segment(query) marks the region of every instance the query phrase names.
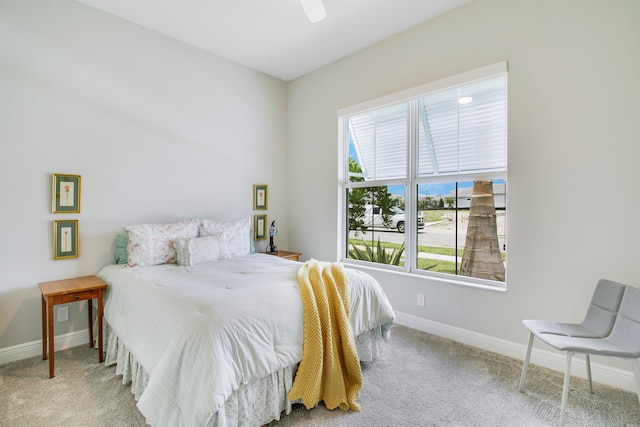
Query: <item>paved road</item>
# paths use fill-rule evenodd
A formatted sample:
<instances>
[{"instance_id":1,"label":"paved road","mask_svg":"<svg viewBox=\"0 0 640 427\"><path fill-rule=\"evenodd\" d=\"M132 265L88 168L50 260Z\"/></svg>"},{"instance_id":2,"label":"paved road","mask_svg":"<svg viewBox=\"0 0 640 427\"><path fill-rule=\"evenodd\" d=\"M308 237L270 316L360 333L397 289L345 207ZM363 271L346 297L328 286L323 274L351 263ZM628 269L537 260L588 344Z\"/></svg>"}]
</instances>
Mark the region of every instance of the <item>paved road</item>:
<instances>
[{"instance_id":1,"label":"paved road","mask_svg":"<svg viewBox=\"0 0 640 427\"><path fill-rule=\"evenodd\" d=\"M421 230L418 233L418 238L419 244L424 245L448 247L455 247L455 234L448 233L428 232ZM381 241L397 243L400 243L404 241L404 234L396 231L385 231L375 229L377 230L368 230L364 236L361 232L358 237L354 231L350 232L350 238L363 238L368 241L372 240L377 241L379 237Z\"/></svg>"},{"instance_id":2,"label":"paved road","mask_svg":"<svg viewBox=\"0 0 640 427\"><path fill-rule=\"evenodd\" d=\"M454 222L443 221L439 223L428 226L423 229L418 231L418 241L420 245L447 247L456 247L456 231ZM400 243L404 241L404 234L390 230L376 230L368 230L364 237L368 241L372 240L377 241L379 237L381 241ZM466 229L466 222L458 225L458 246L463 247L465 243ZM505 242L504 235L500 235L500 229L504 230L504 226L501 222L499 217L498 225L499 235L499 241L501 248ZM350 231L350 238L362 238L362 233L357 237L355 231Z\"/></svg>"}]
</instances>

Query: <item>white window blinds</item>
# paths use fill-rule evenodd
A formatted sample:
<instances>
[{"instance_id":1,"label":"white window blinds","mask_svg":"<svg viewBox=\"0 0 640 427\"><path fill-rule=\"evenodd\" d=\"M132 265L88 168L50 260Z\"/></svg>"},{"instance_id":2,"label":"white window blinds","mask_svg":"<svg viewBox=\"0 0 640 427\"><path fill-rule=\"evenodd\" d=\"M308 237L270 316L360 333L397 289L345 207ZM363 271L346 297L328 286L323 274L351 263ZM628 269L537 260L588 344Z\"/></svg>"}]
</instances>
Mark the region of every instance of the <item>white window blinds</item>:
<instances>
[{"instance_id":1,"label":"white window blinds","mask_svg":"<svg viewBox=\"0 0 640 427\"><path fill-rule=\"evenodd\" d=\"M497 76L424 96L419 99L420 124L419 133L419 176L440 175L496 171L506 171L507 164L506 149L506 74ZM459 100L466 97L469 102L463 105Z\"/></svg>"},{"instance_id":2,"label":"white window blinds","mask_svg":"<svg viewBox=\"0 0 640 427\"><path fill-rule=\"evenodd\" d=\"M451 88L434 92L409 100L351 116L348 120L351 142L366 181L375 180L405 178L407 174L407 154L409 135L408 129L410 104L417 103L418 117L414 118L419 124L418 135L418 177L506 171L506 112L506 72L494 76ZM461 97L470 97L471 101L465 104L458 103Z\"/></svg>"},{"instance_id":3,"label":"white window blinds","mask_svg":"<svg viewBox=\"0 0 640 427\"><path fill-rule=\"evenodd\" d=\"M350 134L358 159L365 180L373 180L402 178L406 177L407 159L407 130L408 104L404 102L353 116L349 118L349 126Z\"/></svg>"}]
</instances>

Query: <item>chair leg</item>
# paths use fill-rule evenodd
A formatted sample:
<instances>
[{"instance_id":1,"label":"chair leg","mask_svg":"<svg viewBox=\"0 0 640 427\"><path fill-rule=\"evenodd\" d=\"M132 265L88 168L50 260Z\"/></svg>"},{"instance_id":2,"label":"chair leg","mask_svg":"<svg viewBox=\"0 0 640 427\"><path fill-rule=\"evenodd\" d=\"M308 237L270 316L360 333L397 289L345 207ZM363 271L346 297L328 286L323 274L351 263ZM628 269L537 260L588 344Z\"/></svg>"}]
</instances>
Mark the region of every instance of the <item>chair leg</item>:
<instances>
[{"instance_id":1,"label":"chair leg","mask_svg":"<svg viewBox=\"0 0 640 427\"><path fill-rule=\"evenodd\" d=\"M636 392L638 396L639 402L640 400L640 359L637 358L632 360L632 364L633 368L636 387Z\"/></svg>"},{"instance_id":2,"label":"chair leg","mask_svg":"<svg viewBox=\"0 0 640 427\"><path fill-rule=\"evenodd\" d=\"M523 392L528 369L532 348L534 337L534 333L530 332L526 354L523 366L522 371L519 387L519 392Z\"/></svg>"},{"instance_id":3,"label":"chair leg","mask_svg":"<svg viewBox=\"0 0 640 427\"><path fill-rule=\"evenodd\" d=\"M567 352L566 364L564 381L563 388L561 408L560 427L564 426L568 396L569 386L570 381L571 359L575 352Z\"/></svg>"},{"instance_id":4,"label":"chair leg","mask_svg":"<svg viewBox=\"0 0 640 427\"><path fill-rule=\"evenodd\" d=\"M589 354L585 354L585 362L586 366L588 383L589 387L589 391L592 395L593 393L592 378L591 373L590 358Z\"/></svg>"}]
</instances>

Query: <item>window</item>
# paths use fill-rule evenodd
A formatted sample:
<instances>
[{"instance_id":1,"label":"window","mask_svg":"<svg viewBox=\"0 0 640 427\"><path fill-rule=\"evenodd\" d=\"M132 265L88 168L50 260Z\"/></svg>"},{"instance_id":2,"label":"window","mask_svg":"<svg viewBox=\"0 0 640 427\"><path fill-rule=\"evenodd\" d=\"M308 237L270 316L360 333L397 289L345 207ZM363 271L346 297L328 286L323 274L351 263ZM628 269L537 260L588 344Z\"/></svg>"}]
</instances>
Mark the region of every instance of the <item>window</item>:
<instances>
[{"instance_id":1,"label":"window","mask_svg":"<svg viewBox=\"0 0 640 427\"><path fill-rule=\"evenodd\" d=\"M506 280L506 264L507 84L506 63L500 63L344 110L339 112L343 160L339 179L342 189L339 217L343 218L342 259L357 263L372 263L379 267L460 282L502 288Z\"/></svg>"}]
</instances>

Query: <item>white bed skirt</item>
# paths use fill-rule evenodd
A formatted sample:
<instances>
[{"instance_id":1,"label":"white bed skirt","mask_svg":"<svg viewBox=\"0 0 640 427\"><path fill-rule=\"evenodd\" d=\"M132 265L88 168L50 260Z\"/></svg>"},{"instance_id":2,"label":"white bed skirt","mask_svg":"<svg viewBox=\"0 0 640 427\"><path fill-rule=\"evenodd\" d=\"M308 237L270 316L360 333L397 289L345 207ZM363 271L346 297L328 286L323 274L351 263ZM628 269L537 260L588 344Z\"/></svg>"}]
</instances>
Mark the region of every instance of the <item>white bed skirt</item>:
<instances>
[{"instance_id":1,"label":"white bed skirt","mask_svg":"<svg viewBox=\"0 0 640 427\"><path fill-rule=\"evenodd\" d=\"M297 366L293 365L242 386L231 395L217 412L211 413L207 419L202 421L202 425L208 427L229 427L234 426L253 427L263 425L273 420L279 420L282 413L290 414L293 402L288 400L287 395L292 386ZM121 341L105 319L103 332L106 352L105 361L106 366L116 365L116 375L122 375L122 383L127 384L131 381L131 390L137 402L145 389L149 379L149 375ZM382 327L376 327L356 337L356 345L360 362L372 362L381 354L387 333L383 335Z\"/></svg>"}]
</instances>

